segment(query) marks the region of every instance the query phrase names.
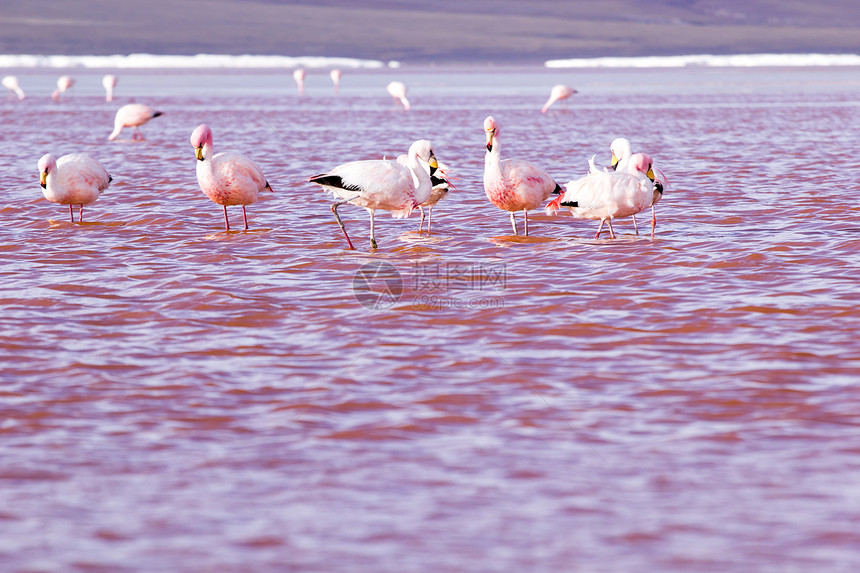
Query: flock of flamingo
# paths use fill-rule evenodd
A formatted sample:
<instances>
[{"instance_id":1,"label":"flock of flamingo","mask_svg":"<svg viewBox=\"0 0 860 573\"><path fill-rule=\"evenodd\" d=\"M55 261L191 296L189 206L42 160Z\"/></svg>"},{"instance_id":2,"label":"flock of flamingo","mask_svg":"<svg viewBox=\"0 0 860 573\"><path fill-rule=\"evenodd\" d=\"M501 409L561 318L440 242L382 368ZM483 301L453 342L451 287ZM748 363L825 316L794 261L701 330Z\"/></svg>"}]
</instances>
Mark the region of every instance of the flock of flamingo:
<instances>
[{"instance_id":1,"label":"flock of flamingo","mask_svg":"<svg viewBox=\"0 0 860 573\"><path fill-rule=\"evenodd\" d=\"M591 157L587 176L560 185L543 169L527 161L500 158L500 123L491 115L482 122L486 138L486 150L483 180L485 194L492 204L509 213L514 235L519 234L515 213L523 211L523 234L528 237L528 211L539 208L552 194L557 196L544 207L547 214L555 214L561 207L568 208L574 217L601 221L594 238L597 239L606 223L610 238L616 237L611 223L613 219L632 217L637 235L635 215L651 207L651 237L656 229L655 206L667 186L666 177L645 153L633 153L630 142L622 137L610 144L611 166L599 169ZM428 207L428 234L432 220L432 209L452 188L447 166L437 161L431 141L423 139L414 142L406 154L395 159L351 161L308 179L333 194L336 200L329 206L351 250L355 248L336 209L345 204L363 207L369 212L371 247L377 249L374 227L375 210L389 211L396 218L409 217L416 207L421 211L420 234L425 219L424 207ZM213 202L223 207L225 228L230 231L227 206L242 206L244 230L249 229L245 207L256 202L261 192L273 190L259 165L248 156L235 152L213 153L213 131L204 123L196 127L189 138L197 159L196 175L202 192ZM43 194L47 200L69 206L70 221L75 222L73 206L79 205L79 221L83 221L83 207L96 201L113 179L97 160L85 153L74 153L58 158L49 153L40 158L38 166ZM133 103L119 107L109 139L114 141L125 127L132 127L132 140L144 139L139 127L162 114L143 104ZM565 85L556 85L540 112L545 113L553 103L578 93ZM387 92L407 110L411 109L404 84L395 81L387 85ZM71 77L62 75L52 96L55 101L75 83ZM7 75L1 83L21 99L25 97L15 77ZM117 78L107 74L103 79L107 102L112 101ZM293 75L301 96L304 91L305 70L297 69ZM341 76L340 70L331 70L331 77L337 93Z\"/></svg>"}]
</instances>

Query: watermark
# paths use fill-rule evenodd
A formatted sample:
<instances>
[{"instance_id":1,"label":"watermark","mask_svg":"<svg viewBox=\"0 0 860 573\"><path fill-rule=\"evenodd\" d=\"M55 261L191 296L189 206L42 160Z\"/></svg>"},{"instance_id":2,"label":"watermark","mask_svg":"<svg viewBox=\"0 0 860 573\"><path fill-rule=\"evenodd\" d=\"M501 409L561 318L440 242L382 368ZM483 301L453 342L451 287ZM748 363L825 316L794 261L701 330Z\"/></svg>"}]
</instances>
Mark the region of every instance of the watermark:
<instances>
[{"instance_id":1,"label":"watermark","mask_svg":"<svg viewBox=\"0 0 860 573\"><path fill-rule=\"evenodd\" d=\"M392 264L382 261L374 261L363 265L357 270L353 277L353 295L356 301L366 308L374 310L382 310L390 308L399 301L403 293L403 280L398 270Z\"/></svg>"},{"instance_id":2,"label":"watermark","mask_svg":"<svg viewBox=\"0 0 860 573\"><path fill-rule=\"evenodd\" d=\"M358 268L353 277L353 296L358 303L371 310L386 310L397 304L406 305L415 309L437 309L478 310L503 308L505 300L501 293L506 288L507 276L505 264L471 263L448 263L416 264L409 269L399 270L392 264L382 261L373 261Z\"/></svg>"}]
</instances>

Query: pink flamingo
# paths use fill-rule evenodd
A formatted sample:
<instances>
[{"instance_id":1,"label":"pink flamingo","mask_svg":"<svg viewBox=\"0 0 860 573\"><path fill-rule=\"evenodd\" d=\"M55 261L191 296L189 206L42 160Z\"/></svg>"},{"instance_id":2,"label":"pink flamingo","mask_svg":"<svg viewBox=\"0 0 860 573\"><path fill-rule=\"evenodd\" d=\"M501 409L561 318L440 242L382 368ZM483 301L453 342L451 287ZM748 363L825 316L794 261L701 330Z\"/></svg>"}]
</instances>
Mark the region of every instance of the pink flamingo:
<instances>
[{"instance_id":1,"label":"pink flamingo","mask_svg":"<svg viewBox=\"0 0 860 573\"><path fill-rule=\"evenodd\" d=\"M113 101L113 89L117 86L118 80L116 76L112 75L105 75L102 79L102 84L106 91L106 97L105 101L109 102Z\"/></svg>"},{"instance_id":2,"label":"pink flamingo","mask_svg":"<svg viewBox=\"0 0 860 573\"><path fill-rule=\"evenodd\" d=\"M654 177L651 158L645 154L634 154L629 159L624 171L595 171L579 179L565 184L566 190L560 199L549 204L546 208L547 214L553 214L559 206L569 208L574 217L601 221L594 239L599 238L604 222L608 225L610 238L616 238L611 225L612 219L631 216L644 210L653 202L654 188Z\"/></svg>"},{"instance_id":3,"label":"pink flamingo","mask_svg":"<svg viewBox=\"0 0 860 573\"><path fill-rule=\"evenodd\" d=\"M410 110L410 103L406 97L407 93L406 85L398 81L393 81L388 84L386 89L395 101L401 103L404 107L405 110Z\"/></svg>"},{"instance_id":4,"label":"pink flamingo","mask_svg":"<svg viewBox=\"0 0 860 573\"><path fill-rule=\"evenodd\" d=\"M25 98L25 94L19 85L17 77L13 76L5 76L2 80L2 85L16 94L19 100L23 100Z\"/></svg>"},{"instance_id":5,"label":"pink flamingo","mask_svg":"<svg viewBox=\"0 0 860 573\"><path fill-rule=\"evenodd\" d=\"M304 93L304 80L306 76L306 73L304 69L298 68L293 73L293 77L297 84L298 90L298 95L303 97Z\"/></svg>"},{"instance_id":6,"label":"pink flamingo","mask_svg":"<svg viewBox=\"0 0 860 573\"><path fill-rule=\"evenodd\" d=\"M327 173L311 177L309 181L320 185L336 196L339 200L331 204L331 209L348 243L350 249L354 250L343 223L337 212L338 207L347 203L366 208L370 216L370 235L372 248L377 248L374 230L374 211L379 209L390 211L393 217L406 218L431 195L432 184L430 177L438 167L430 140L418 140L410 146L405 164L392 160L366 160L349 162L338 166ZM429 171L422 166L427 163Z\"/></svg>"},{"instance_id":7,"label":"pink flamingo","mask_svg":"<svg viewBox=\"0 0 860 573\"><path fill-rule=\"evenodd\" d=\"M190 141L195 150L197 161L196 173L199 185L204 194L215 203L223 206L226 231L230 229L226 206L241 205L242 207L245 230L249 230L245 206L256 202L260 192L266 190L273 191L258 164L245 155L235 152L223 152L213 155L213 131L205 124L200 124L192 133Z\"/></svg>"},{"instance_id":8,"label":"pink flamingo","mask_svg":"<svg viewBox=\"0 0 860 573\"><path fill-rule=\"evenodd\" d=\"M114 130L109 136L108 140L115 140L120 134L124 127L133 127L133 140L143 140L144 137L139 127L155 117L162 115L162 112L154 110L147 105L134 103L122 106L116 113L114 123Z\"/></svg>"},{"instance_id":9,"label":"pink flamingo","mask_svg":"<svg viewBox=\"0 0 860 573\"><path fill-rule=\"evenodd\" d=\"M55 101L59 101L60 94L65 92L73 86L75 82L73 78L67 75L65 75L60 77L57 81L57 89L53 92L51 97Z\"/></svg>"},{"instance_id":10,"label":"pink flamingo","mask_svg":"<svg viewBox=\"0 0 860 573\"><path fill-rule=\"evenodd\" d=\"M623 138L617 138L610 144L611 158L611 166L613 170L626 171L629 159L633 154L631 145L628 139ZM668 181L664 173L656 167L652 166L655 177L654 184L653 200L650 205L652 214L651 227L652 228L651 235L654 236L656 224L656 215L654 206L662 197L664 191L668 186ZM638 236L638 226L636 222L635 215L632 216L635 231ZM592 161L592 172L595 170Z\"/></svg>"},{"instance_id":11,"label":"pink flamingo","mask_svg":"<svg viewBox=\"0 0 860 573\"><path fill-rule=\"evenodd\" d=\"M50 153L41 157L38 163L38 168L40 172L40 182L44 196L47 200L60 204L68 204L71 222L74 222L73 205L80 205L80 215L79 219L82 223L83 207L96 201L104 190L108 188L113 179L99 162L89 155L82 153L76 153L63 156L58 159Z\"/></svg>"},{"instance_id":12,"label":"pink flamingo","mask_svg":"<svg viewBox=\"0 0 860 573\"><path fill-rule=\"evenodd\" d=\"M337 69L332 69L330 72L330 76L333 82L334 86L334 90L335 94L339 94L339 90L340 80L342 76L341 70Z\"/></svg>"},{"instance_id":13,"label":"pink flamingo","mask_svg":"<svg viewBox=\"0 0 860 573\"><path fill-rule=\"evenodd\" d=\"M428 227L427 232L430 233L432 220L432 209L442 198L446 197L450 189L454 187L449 183L448 173L449 167L441 162L437 162L437 168L433 169L428 163L421 161L421 165L430 176L431 182L431 192L429 198L418 206L421 216L418 233L422 231L424 221L426 216L428 223ZM408 155L400 155L397 159L398 163L404 166L408 164ZM425 217L424 207L428 207L428 213Z\"/></svg>"},{"instance_id":14,"label":"pink flamingo","mask_svg":"<svg viewBox=\"0 0 860 573\"><path fill-rule=\"evenodd\" d=\"M528 223L527 210L538 208L544 200L554 193L563 192L562 188L542 169L526 161L515 159L500 160L499 126L494 117L490 116L484 120L487 152L485 156L484 177L484 187L487 198L497 207L509 212L514 234L518 234L514 212L522 210L524 214L524 234L528 237Z\"/></svg>"},{"instance_id":15,"label":"pink flamingo","mask_svg":"<svg viewBox=\"0 0 860 573\"><path fill-rule=\"evenodd\" d=\"M557 101L569 98L574 94L579 93L571 87L561 84L554 86L551 91L550 97L541 110L541 113L546 113L550 106Z\"/></svg>"}]
</instances>

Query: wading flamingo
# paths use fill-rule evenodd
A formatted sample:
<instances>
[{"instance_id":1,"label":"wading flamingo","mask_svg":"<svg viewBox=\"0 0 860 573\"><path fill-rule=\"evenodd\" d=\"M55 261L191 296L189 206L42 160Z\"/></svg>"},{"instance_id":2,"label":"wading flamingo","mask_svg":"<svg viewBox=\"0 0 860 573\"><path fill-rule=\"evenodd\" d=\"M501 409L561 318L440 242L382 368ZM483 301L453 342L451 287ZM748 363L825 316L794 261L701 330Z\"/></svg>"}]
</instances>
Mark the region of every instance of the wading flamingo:
<instances>
[{"instance_id":1,"label":"wading flamingo","mask_svg":"<svg viewBox=\"0 0 860 573\"><path fill-rule=\"evenodd\" d=\"M293 73L293 77L297 84L298 93L299 97L304 95L304 80L306 76L306 73L304 69L298 68Z\"/></svg>"},{"instance_id":2,"label":"wading flamingo","mask_svg":"<svg viewBox=\"0 0 860 573\"><path fill-rule=\"evenodd\" d=\"M447 194L452 187L449 182L448 177L448 166L437 161L437 167L431 175L431 166L427 163L421 160L421 164L430 176L431 180L431 193L428 199L419 206L421 217L419 224L419 234L422 230L425 218L424 207L428 207L427 221L428 219L428 227L427 232L430 233L432 221L432 209L441 199L447 196ZM397 159L398 163L403 165L407 165L408 155L400 155Z\"/></svg>"},{"instance_id":3,"label":"wading flamingo","mask_svg":"<svg viewBox=\"0 0 860 573\"><path fill-rule=\"evenodd\" d=\"M67 75L65 75L60 77L57 81L57 89L53 92L51 97L55 101L59 101L60 94L65 92L73 86L75 82L73 78Z\"/></svg>"},{"instance_id":4,"label":"wading flamingo","mask_svg":"<svg viewBox=\"0 0 860 573\"><path fill-rule=\"evenodd\" d=\"M40 182L44 196L47 200L60 204L69 205L70 220L74 223L73 205L80 205L79 219L82 223L83 207L96 201L102 192L108 188L113 179L99 162L89 155L82 153L76 153L63 156L58 159L50 153L41 157L38 163L38 167L40 174Z\"/></svg>"},{"instance_id":5,"label":"wading flamingo","mask_svg":"<svg viewBox=\"0 0 860 573\"><path fill-rule=\"evenodd\" d=\"M630 157L624 171L597 171L590 173L584 177L566 184L566 190L558 202L554 201L546 207L547 214L553 214L558 207L568 207L575 217L601 221L594 238L599 238L604 222L608 225L610 238L616 238L610 222L614 219L632 216L647 208L653 201L654 187L651 157L645 154L635 154Z\"/></svg>"},{"instance_id":6,"label":"wading flamingo","mask_svg":"<svg viewBox=\"0 0 860 573\"><path fill-rule=\"evenodd\" d=\"M611 166L613 170L622 171L626 171L629 158L633 155L631 145L628 139L623 138L617 138L610 144L611 158ZM654 236L656 224L656 215L654 206L662 197L665 188L667 187L668 183L664 173L656 167L651 166L655 176L654 181L654 198L650 205L652 214L651 227L651 236ZM632 217L635 231L638 236L638 226L634 215ZM596 170L592 161L590 163L592 172Z\"/></svg>"},{"instance_id":7,"label":"wading flamingo","mask_svg":"<svg viewBox=\"0 0 860 573\"><path fill-rule=\"evenodd\" d=\"M258 164L245 155L235 152L223 152L213 155L213 134L207 124L200 124L192 133L190 141L195 150L197 162L196 172L199 185L204 194L215 203L223 206L226 231L230 230L226 206L241 205L244 219L245 230L249 230L245 206L256 202L260 192L266 190L273 191Z\"/></svg>"},{"instance_id":8,"label":"wading flamingo","mask_svg":"<svg viewBox=\"0 0 860 573\"><path fill-rule=\"evenodd\" d=\"M320 185L340 199L331 205L331 209L351 249L355 249L337 212L337 207L347 203L365 208L370 215L370 235L372 248L377 248L374 229L374 212L378 209L390 211L393 217L404 218L429 198L432 189L431 176L438 167L430 140L420 140L411 144L405 166L394 160L373 160L355 161L339 165L327 173L311 177L309 181ZM429 167L429 174L421 164L426 163Z\"/></svg>"},{"instance_id":9,"label":"wading flamingo","mask_svg":"<svg viewBox=\"0 0 860 573\"><path fill-rule=\"evenodd\" d=\"M541 113L546 113L549 108L557 101L571 97L574 94L579 93L571 87L561 84L554 86L551 91L550 97L541 110Z\"/></svg>"},{"instance_id":10,"label":"wading flamingo","mask_svg":"<svg viewBox=\"0 0 860 573\"><path fill-rule=\"evenodd\" d=\"M515 211L524 211L524 234L528 237L528 222L527 211L538 208L544 200L554 193L560 193L564 190L542 169L526 161L515 159L500 160L499 130L499 124L492 115L485 119L483 124L486 135L486 151L483 181L486 195L490 202L502 210L509 211L514 234L518 234L515 217Z\"/></svg>"},{"instance_id":11,"label":"wading flamingo","mask_svg":"<svg viewBox=\"0 0 860 573\"><path fill-rule=\"evenodd\" d=\"M339 90L340 80L342 76L341 70L337 69L332 69L330 72L330 76L333 82L334 86L334 90L335 94L339 94Z\"/></svg>"},{"instance_id":12,"label":"wading flamingo","mask_svg":"<svg viewBox=\"0 0 860 573\"><path fill-rule=\"evenodd\" d=\"M113 89L117 86L118 80L116 76L112 75L105 75L102 79L102 84L106 91L106 96L105 101L109 102L113 101Z\"/></svg>"},{"instance_id":13,"label":"wading flamingo","mask_svg":"<svg viewBox=\"0 0 860 573\"><path fill-rule=\"evenodd\" d=\"M406 96L407 92L406 86L401 82L397 81L393 81L388 84L386 88L388 92L396 102L398 102L402 104L405 110L410 110L410 104Z\"/></svg>"},{"instance_id":14,"label":"wading flamingo","mask_svg":"<svg viewBox=\"0 0 860 573\"><path fill-rule=\"evenodd\" d=\"M114 129L107 139L111 140L115 140L120 134L124 127L132 127L133 131L132 140L143 140L144 137L139 127L155 117L161 116L163 112L155 111L147 105L134 103L122 106L116 113L114 123Z\"/></svg>"},{"instance_id":15,"label":"wading flamingo","mask_svg":"<svg viewBox=\"0 0 860 573\"><path fill-rule=\"evenodd\" d=\"M20 88L18 80L16 76L5 76L2 80L2 85L16 94L19 100L23 100L25 98L25 94L21 88Z\"/></svg>"}]
</instances>

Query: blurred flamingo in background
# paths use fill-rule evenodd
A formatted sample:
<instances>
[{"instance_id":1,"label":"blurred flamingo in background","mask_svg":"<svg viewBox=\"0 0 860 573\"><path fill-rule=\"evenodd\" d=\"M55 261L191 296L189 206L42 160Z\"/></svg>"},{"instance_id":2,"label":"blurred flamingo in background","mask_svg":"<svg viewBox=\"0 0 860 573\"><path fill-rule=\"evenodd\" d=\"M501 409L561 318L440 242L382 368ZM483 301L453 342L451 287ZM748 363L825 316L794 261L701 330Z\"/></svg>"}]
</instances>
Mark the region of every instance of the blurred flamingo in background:
<instances>
[{"instance_id":1,"label":"blurred flamingo in background","mask_svg":"<svg viewBox=\"0 0 860 573\"><path fill-rule=\"evenodd\" d=\"M557 101L566 99L577 93L577 91L563 84L559 84L552 88L550 96L548 100L542 108L540 113L546 113L550 106L554 104Z\"/></svg>"},{"instance_id":2,"label":"blurred flamingo in background","mask_svg":"<svg viewBox=\"0 0 860 573\"><path fill-rule=\"evenodd\" d=\"M105 75L102 80L102 84L106 91L106 97L105 101L109 102L113 101L113 91L117 84L118 80L116 76L112 75Z\"/></svg>"},{"instance_id":3,"label":"blurred flamingo in background","mask_svg":"<svg viewBox=\"0 0 860 573\"><path fill-rule=\"evenodd\" d=\"M546 171L526 161L515 159L500 160L499 129L498 123L492 115L483 120L486 134L486 151L483 181L486 196L496 207L510 212L510 218L514 233L518 235L514 212L522 210L524 214L524 234L528 237L528 225L527 210L538 208L544 200L554 193L560 193L564 191Z\"/></svg>"},{"instance_id":4,"label":"blurred flamingo in background","mask_svg":"<svg viewBox=\"0 0 860 573\"><path fill-rule=\"evenodd\" d=\"M59 101L60 94L65 92L73 86L75 82L73 78L67 75L65 75L60 77L57 81L57 89L53 92L51 97L55 101Z\"/></svg>"},{"instance_id":5,"label":"blurred flamingo in background","mask_svg":"<svg viewBox=\"0 0 860 573\"><path fill-rule=\"evenodd\" d=\"M13 76L5 76L2 80L2 85L16 94L19 100L23 100L25 97L24 91L20 88L17 77Z\"/></svg>"},{"instance_id":6,"label":"blurred flamingo in background","mask_svg":"<svg viewBox=\"0 0 860 573\"><path fill-rule=\"evenodd\" d=\"M297 84L298 91L298 95L300 96L304 95L304 81L306 74L304 69L298 68L293 73L293 77Z\"/></svg>"},{"instance_id":7,"label":"blurred flamingo in background","mask_svg":"<svg viewBox=\"0 0 860 573\"><path fill-rule=\"evenodd\" d=\"M226 231L230 231L227 206L238 205L242 207L245 230L249 230L245 206L256 202L260 192L266 190L273 191L259 165L249 157L237 152L223 152L213 155L213 132L206 124L200 124L192 133L190 141L195 150L197 161L196 172L199 185L204 194L215 203L223 206Z\"/></svg>"},{"instance_id":8,"label":"blurred flamingo in background","mask_svg":"<svg viewBox=\"0 0 860 573\"><path fill-rule=\"evenodd\" d=\"M386 89L395 101L401 103L404 107L405 110L410 110L410 105L408 99L406 98L407 90L404 83L397 81L393 81L388 84Z\"/></svg>"},{"instance_id":9,"label":"blurred flamingo in background","mask_svg":"<svg viewBox=\"0 0 860 573\"><path fill-rule=\"evenodd\" d=\"M133 131L132 140L143 140L144 137L139 127L155 117L162 115L162 112L156 111L149 107L143 104L134 103L122 106L116 113L114 123L114 130L109 136L108 140L115 140L119 135L124 127L132 127Z\"/></svg>"},{"instance_id":10,"label":"blurred flamingo in background","mask_svg":"<svg viewBox=\"0 0 860 573\"><path fill-rule=\"evenodd\" d=\"M334 86L334 90L335 94L339 94L339 90L340 80L342 76L341 70L337 69L332 69L330 72L330 76L333 82Z\"/></svg>"},{"instance_id":11,"label":"blurred flamingo in background","mask_svg":"<svg viewBox=\"0 0 860 573\"><path fill-rule=\"evenodd\" d=\"M71 222L74 222L73 205L80 205L80 212L79 221L82 221L83 207L96 201L102 192L108 188L113 179L99 162L89 155L82 153L77 153L66 155L57 159L54 155L49 153L40 158L38 166L43 194L47 200L60 204L68 204Z\"/></svg>"}]
</instances>

